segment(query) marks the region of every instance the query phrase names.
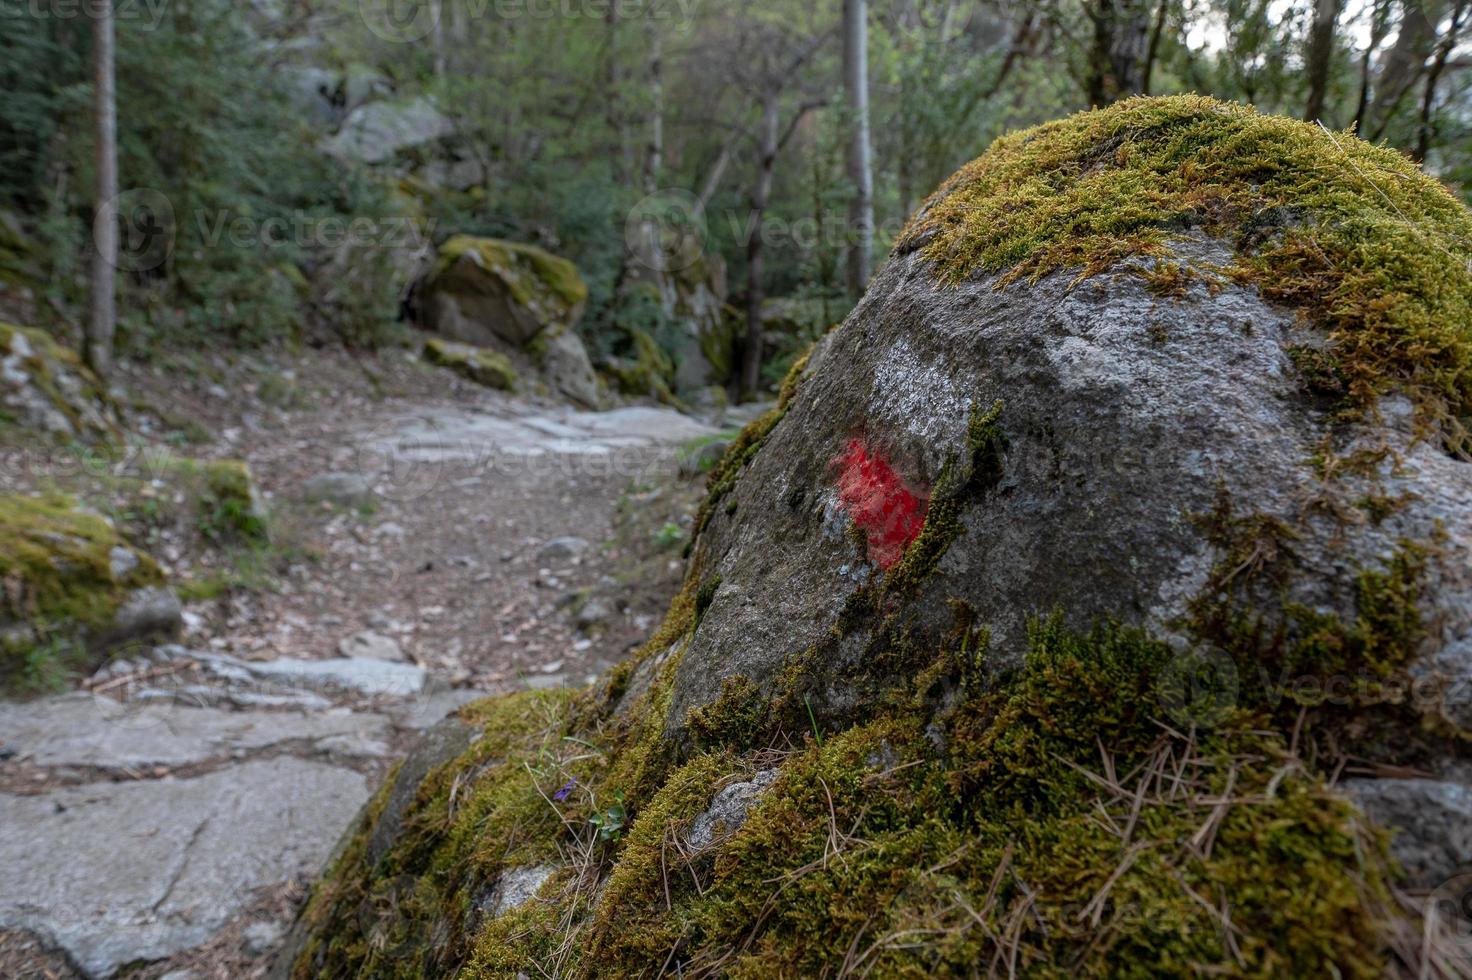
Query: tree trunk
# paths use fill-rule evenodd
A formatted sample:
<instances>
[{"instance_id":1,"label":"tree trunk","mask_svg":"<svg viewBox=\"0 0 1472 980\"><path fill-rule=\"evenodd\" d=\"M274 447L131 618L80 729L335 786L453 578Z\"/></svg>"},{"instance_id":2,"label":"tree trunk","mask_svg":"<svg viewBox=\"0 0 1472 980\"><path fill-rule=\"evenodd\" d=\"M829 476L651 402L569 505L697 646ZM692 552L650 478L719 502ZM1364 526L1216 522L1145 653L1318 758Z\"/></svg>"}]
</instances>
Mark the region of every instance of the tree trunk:
<instances>
[{"instance_id":1,"label":"tree trunk","mask_svg":"<svg viewBox=\"0 0 1472 980\"><path fill-rule=\"evenodd\" d=\"M1435 24L1439 21L1444 5L1443 0L1406 0L1396 40L1387 54L1366 115L1366 124L1361 130L1372 142L1380 139L1406 95L1423 74L1435 40Z\"/></svg>"},{"instance_id":2,"label":"tree trunk","mask_svg":"<svg viewBox=\"0 0 1472 980\"><path fill-rule=\"evenodd\" d=\"M1150 34L1141 84L1141 94L1149 95L1154 65L1158 57L1160 44L1166 24L1171 0L1159 0L1155 22Z\"/></svg>"},{"instance_id":3,"label":"tree trunk","mask_svg":"<svg viewBox=\"0 0 1472 980\"><path fill-rule=\"evenodd\" d=\"M648 36L649 50L648 73L650 92L649 142L647 149L644 172L645 193L654 193L658 188L663 166L664 146L664 96L662 70L662 40L656 22L651 18L648 22Z\"/></svg>"},{"instance_id":4,"label":"tree trunk","mask_svg":"<svg viewBox=\"0 0 1472 980\"><path fill-rule=\"evenodd\" d=\"M748 224L747 259L747 324L741 378L741 387L743 395L753 395L759 387L763 345L764 261L763 224L772 186L775 163L779 149L779 97L777 92L770 92L764 98L759 144L758 169L751 199L752 214Z\"/></svg>"},{"instance_id":5,"label":"tree trunk","mask_svg":"<svg viewBox=\"0 0 1472 980\"><path fill-rule=\"evenodd\" d=\"M1123 98L1143 92L1150 23L1147 6L1140 0L1098 0L1087 11L1094 33L1088 82L1088 97L1094 106L1104 106Z\"/></svg>"},{"instance_id":6,"label":"tree trunk","mask_svg":"<svg viewBox=\"0 0 1472 980\"><path fill-rule=\"evenodd\" d=\"M1357 134L1363 134L1365 118L1370 96L1371 80L1371 71L1374 55L1388 32L1389 0L1376 0L1372 8L1370 34L1361 63L1359 94L1354 115L1354 129Z\"/></svg>"},{"instance_id":7,"label":"tree trunk","mask_svg":"<svg viewBox=\"0 0 1472 980\"><path fill-rule=\"evenodd\" d=\"M110 371L116 319L115 284L119 244L117 203L118 187L117 164L113 8L108 0L93 23L94 59L94 92L96 175L94 236L96 249L92 261L90 314L85 337L85 356L90 367L101 377Z\"/></svg>"},{"instance_id":8,"label":"tree trunk","mask_svg":"<svg viewBox=\"0 0 1472 980\"><path fill-rule=\"evenodd\" d=\"M1429 151L1434 128L1432 120L1437 85L1446 67L1451 53L1455 48L1468 11L1468 0L1459 0L1453 11L1447 32L1437 43L1435 55L1427 72L1418 124L1417 141L1411 156L1418 162L1424 162Z\"/></svg>"},{"instance_id":9,"label":"tree trunk","mask_svg":"<svg viewBox=\"0 0 1472 980\"><path fill-rule=\"evenodd\" d=\"M1319 120L1322 115L1326 98L1335 37L1335 31L1340 11L1340 0L1316 0L1306 59L1306 66L1309 88L1304 117L1308 121Z\"/></svg>"},{"instance_id":10,"label":"tree trunk","mask_svg":"<svg viewBox=\"0 0 1472 980\"><path fill-rule=\"evenodd\" d=\"M867 0L844 0L844 55L845 83L852 128L848 157L849 178L853 188L849 209L850 242L847 265L847 288L851 299L858 299L863 293L869 280L874 227L867 51Z\"/></svg>"}]
</instances>

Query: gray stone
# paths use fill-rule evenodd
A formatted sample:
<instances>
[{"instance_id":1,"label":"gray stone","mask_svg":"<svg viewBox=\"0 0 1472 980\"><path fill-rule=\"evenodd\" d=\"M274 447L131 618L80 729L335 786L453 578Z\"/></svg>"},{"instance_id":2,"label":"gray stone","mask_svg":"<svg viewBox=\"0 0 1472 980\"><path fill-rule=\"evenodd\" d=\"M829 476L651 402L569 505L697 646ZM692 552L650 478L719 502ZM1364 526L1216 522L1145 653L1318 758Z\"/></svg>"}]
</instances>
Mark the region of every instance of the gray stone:
<instances>
[{"instance_id":1,"label":"gray stone","mask_svg":"<svg viewBox=\"0 0 1472 980\"><path fill-rule=\"evenodd\" d=\"M467 689L451 689L447 690L434 690L423 695L393 714L395 724L400 728L418 731L433 727L451 713L466 704L487 697L486 692Z\"/></svg>"},{"instance_id":2,"label":"gray stone","mask_svg":"<svg viewBox=\"0 0 1472 980\"><path fill-rule=\"evenodd\" d=\"M285 924L275 921L263 920L253 922L244 929L242 934L244 951L251 956L262 956L278 947L285 935L286 929Z\"/></svg>"},{"instance_id":3,"label":"gray stone","mask_svg":"<svg viewBox=\"0 0 1472 980\"><path fill-rule=\"evenodd\" d=\"M779 774L777 769L759 771L748 781L729 784L718 791L708 808L696 817L691 826L688 842L697 849L708 847L720 837L733 833L743 825L751 808Z\"/></svg>"},{"instance_id":4,"label":"gray stone","mask_svg":"<svg viewBox=\"0 0 1472 980\"><path fill-rule=\"evenodd\" d=\"M20 704L0 702L0 744L36 766L142 770L157 766L177 767L293 743L315 744L338 736L381 740L387 738L389 725L383 716L339 710L309 714L286 712L239 712L172 704L116 702L101 696L71 694Z\"/></svg>"},{"instance_id":5,"label":"gray stone","mask_svg":"<svg viewBox=\"0 0 1472 980\"><path fill-rule=\"evenodd\" d=\"M610 599L600 596L594 596L585 601L578 609L573 621L579 630L588 631L605 626L617 616L617 611Z\"/></svg>"},{"instance_id":6,"label":"gray stone","mask_svg":"<svg viewBox=\"0 0 1472 980\"><path fill-rule=\"evenodd\" d=\"M116 546L109 551L109 573L114 580L122 580L137 568L141 562L138 554L130 547Z\"/></svg>"},{"instance_id":7,"label":"gray stone","mask_svg":"<svg viewBox=\"0 0 1472 980\"><path fill-rule=\"evenodd\" d=\"M133 591L119 608L101 640L103 645L111 646L137 640L169 637L176 634L182 625L182 603L172 589L165 587L150 587Z\"/></svg>"},{"instance_id":8,"label":"gray stone","mask_svg":"<svg viewBox=\"0 0 1472 980\"><path fill-rule=\"evenodd\" d=\"M1461 784L1421 778L1402 779L1358 779L1345 782L1342 786L1377 824L1392 831L1391 852L1406 874L1408 886L1432 888L1472 865L1472 788Z\"/></svg>"},{"instance_id":9,"label":"gray stone","mask_svg":"<svg viewBox=\"0 0 1472 980\"><path fill-rule=\"evenodd\" d=\"M576 404L588 408L597 408L605 401L603 392L582 339L572 329L553 329L539 336L541 367L550 386Z\"/></svg>"},{"instance_id":10,"label":"gray stone","mask_svg":"<svg viewBox=\"0 0 1472 980\"><path fill-rule=\"evenodd\" d=\"M82 366L76 354L60 346L44 331L18 328L0 321L0 408L17 426L53 437L96 445L120 444L119 411L99 381Z\"/></svg>"},{"instance_id":11,"label":"gray stone","mask_svg":"<svg viewBox=\"0 0 1472 980\"><path fill-rule=\"evenodd\" d=\"M844 325L817 345L795 398L700 537L701 579L721 581L678 666L669 729L679 736L689 711L719 697L724 680L741 674L764 691L774 689L790 654L831 638L846 600L879 567L856 541L838 490L834 462L856 437L923 495L933 489L948 459L968 466L967 419L1002 401L998 425L1008 441L997 468L965 497L960 532L904 613L911 643L942 645L959 600L990 634L989 661L994 669L1017 664L1026 650L1028 619L1059 611L1066 627L1083 632L1101 618L1144 627L1168 640L1221 555L1193 516L1213 514L1225 487L1237 516L1264 515L1294 527L1294 572L1284 594L1261 585L1251 596L1254 612L1281 622L1288 602L1354 622L1360 570L1382 570L1407 540L1429 543L1420 617L1436 627L1418 667L1451 680L1472 676L1472 467L1418 436L1409 415L1388 405L1380 420L1348 425L1306 392L1291 351L1323 335L1251 289L1228 281L1214 292L1195 282L1182 300L1161 301L1128 262L1075 287L1072 270L998 290L996 275L980 275L955 287L939 283L921 254L892 257ZM1331 435L1342 456L1384 445L1395 455L1375 472L1322 480L1309 461ZM818 718L845 718L867 693L839 680L814 687L811 705ZM1228 245L1194 237L1173 243L1179 261L1208 275L1233 261ZM862 623L826 648L828 674L842 678L872 635ZM1371 492L1406 503L1379 522L1339 520ZM1463 712L1437 702L1420 705L1459 724L1472 723L1472 697Z\"/></svg>"},{"instance_id":12,"label":"gray stone","mask_svg":"<svg viewBox=\"0 0 1472 980\"><path fill-rule=\"evenodd\" d=\"M311 478L302 487L302 497L309 502L326 502L347 507L355 507L371 503L375 497L371 481L362 473L328 472Z\"/></svg>"},{"instance_id":13,"label":"gray stone","mask_svg":"<svg viewBox=\"0 0 1472 980\"><path fill-rule=\"evenodd\" d=\"M480 911L492 917L498 917L519 907L531 900L556 870L553 865L512 868L502 873L487 897L480 905Z\"/></svg>"},{"instance_id":14,"label":"gray stone","mask_svg":"<svg viewBox=\"0 0 1472 980\"><path fill-rule=\"evenodd\" d=\"M106 976L131 961L159 959L199 944L253 901L253 890L319 871L340 831L369 796L364 777L350 771L287 757L246 764L193 779L159 782L102 783L23 798L0 793L0 926L29 929L56 942L92 976Z\"/></svg>"},{"instance_id":15,"label":"gray stone","mask_svg":"<svg viewBox=\"0 0 1472 980\"><path fill-rule=\"evenodd\" d=\"M188 654L221 679L238 683L265 682L291 689L304 689L369 696L413 697L425 688L426 672L418 666L364 658L339 658L317 661L282 659L267 661L245 661L226 655L197 651Z\"/></svg>"},{"instance_id":16,"label":"gray stone","mask_svg":"<svg viewBox=\"0 0 1472 980\"><path fill-rule=\"evenodd\" d=\"M401 662L407 659L398 643L392 639L372 631L365 631L343 639L338 646L339 653L346 658L361 658L394 662Z\"/></svg>"},{"instance_id":17,"label":"gray stone","mask_svg":"<svg viewBox=\"0 0 1472 980\"><path fill-rule=\"evenodd\" d=\"M454 123L436 109L432 99L419 98L400 103L374 102L358 107L347 116L339 132L322 146L328 154L343 159L370 164L388 163L401 151L424 145L454 134Z\"/></svg>"},{"instance_id":18,"label":"gray stone","mask_svg":"<svg viewBox=\"0 0 1472 980\"><path fill-rule=\"evenodd\" d=\"M565 536L552 539L546 542L537 551L537 561L546 564L566 563L580 558L590 550L591 544L584 538L573 536Z\"/></svg>"}]
</instances>

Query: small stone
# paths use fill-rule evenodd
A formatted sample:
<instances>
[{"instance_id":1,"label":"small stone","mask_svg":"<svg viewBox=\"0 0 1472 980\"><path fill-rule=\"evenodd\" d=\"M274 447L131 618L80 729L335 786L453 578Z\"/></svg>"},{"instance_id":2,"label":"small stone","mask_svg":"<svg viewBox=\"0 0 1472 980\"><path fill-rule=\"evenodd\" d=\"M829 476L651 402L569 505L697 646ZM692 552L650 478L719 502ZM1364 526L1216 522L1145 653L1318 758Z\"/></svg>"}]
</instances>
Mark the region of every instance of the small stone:
<instances>
[{"instance_id":1,"label":"small stone","mask_svg":"<svg viewBox=\"0 0 1472 980\"><path fill-rule=\"evenodd\" d=\"M577 560L591 548L590 543L584 538L572 536L565 536L552 539L543 544L537 553L538 561L547 564L555 562L565 562Z\"/></svg>"},{"instance_id":2,"label":"small stone","mask_svg":"<svg viewBox=\"0 0 1472 980\"><path fill-rule=\"evenodd\" d=\"M114 546L109 553L109 570L111 577L114 581L120 581L133 572L140 565L140 560L137 554L133 549L123 546Z\"/></svg>"},{"instance_id":3,"label":"small stone","mask_svg":"<svg viewBox=\"0 0 1472 980\"><path fill-rule=\"evenodd\" d=\"M302 497L309 502L326 502L342 506L359 506L373 502L374 494L370 481L363 474L344 472L329 472L309 479L303 486Z\"/></svg>"},{"instance_id":4,"label":"small stone","mask_svg":"<svg viewBox=\"0 0 1472 980\"><path fill-rule=\"evenodd\" d=\"M243 932L243 947L248 956L261 956L274 950L280 943L285 931L282 923L271 921L258 921L250 924Z\"/></svg>"},{"instance_id":5,"label":"small stone","mask_svg":"<svg viewBox=\"0 0 1472 980\"><path fill-rule=\"evenodd\" d=\"M363 658L393 662L404 662L406 658L399 644L392 639L372 631L364 631L342 640L338 646L339 653L345 658Z\"/></svg>"}]
</instances>

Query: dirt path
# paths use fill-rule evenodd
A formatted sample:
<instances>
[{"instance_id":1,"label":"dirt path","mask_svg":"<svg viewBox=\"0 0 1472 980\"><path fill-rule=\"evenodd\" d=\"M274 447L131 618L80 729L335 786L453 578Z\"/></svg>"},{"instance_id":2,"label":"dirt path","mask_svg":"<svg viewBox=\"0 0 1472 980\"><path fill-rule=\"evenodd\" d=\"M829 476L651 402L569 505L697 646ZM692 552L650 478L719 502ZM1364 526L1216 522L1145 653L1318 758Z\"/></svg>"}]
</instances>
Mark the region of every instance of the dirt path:
<instances>
[{"instance_id":1,"label":"dirt path","mask_svg":"<svg viewBox=\"0 0 1472 980\"><path fill-rule=\"evenodd\" d=\"M595 414L459 390L454 397L353 404L354 412L304 411L254 439L229 432L305 555L273 590L241 590L188 607L186 636L179 645L130 652L71 693L0 707L0 976L109 976L132 964L141 978L245 978L261 974L313 874L382 775L423 729L469 698L519 687L582 683L615 660L651 626L679 575L679 551L699 487L679 474L681 449L720 431L667 409L633 408Z\"/></svg>"}]
</instances>

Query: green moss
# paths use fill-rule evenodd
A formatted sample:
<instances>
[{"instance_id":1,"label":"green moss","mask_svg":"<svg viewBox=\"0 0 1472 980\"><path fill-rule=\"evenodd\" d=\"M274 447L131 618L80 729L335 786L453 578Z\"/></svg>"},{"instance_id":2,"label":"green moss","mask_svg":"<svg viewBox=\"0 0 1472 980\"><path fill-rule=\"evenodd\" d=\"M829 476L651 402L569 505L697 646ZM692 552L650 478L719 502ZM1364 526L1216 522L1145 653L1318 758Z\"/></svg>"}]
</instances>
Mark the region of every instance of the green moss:
<instances>
[{"instance_id":1,"label":"green moss","mask_svg":"<svg viewBox=\"0 0 1472 980\"><path fill-rule=\"evenodd\" d=\"M63 497L0 496L0 637L0 685L32 671L38 650L80 647L108 626L130 590L161 584L164 576L149 557L133 552L102 517L79 510L73 500ZM117 577L113 575L112 551L121 548L130 551L136 560L134 567Z\"/></svg>"},{"instance_id":2,"label":"green moss","mask_svg":"<svg viewBox=\"0 0 1472 980\"><path fill-rule=\"evenodd\" d=\"M76 437L84 441L107 445L121 442L122 433L116 422L118 410L105 388L76 352L59 344L47 333L38 329L26 328L0 321L0 353L17 353L14 342L18 337L30 351L29 355L20 359L19 365L29 378L29 382L67 421ZM81 390L70 397L56 377L58 370L73 377ZM91 411L78 406L84 401Z\"/></svg>"},{"instance_id":3,"label":"green moss","mask_svg":"<svg viewBox=\"0 0 1472 980\"><path fill-rule=\"evenodd\" d=\"M585 303L588 295L587 286L572 263L534 246L508 241L457 235L448 240L440 249L433 275L436 279L449 271L460 259L468 257L482 268L498 275L510 290L513 298L522 306L539 306L554 298L565 312Z\"/></svg>"},{"instance_id":4,"label":"green moss","mask_svg":"<svg viewBox=\"0 0 1472 980\"><path fill-rule=\"evenodd\" d=\"M517 372L507 357L495 351L435 338L431 338L425 342L424 359L430 363L450 368L473 382L498 390L515 391L518 377Z\"/></svg>"},{"instance_id":5,"label":"green moss","mask_svg":"<svg viewBox=\"0 0 1472 980\"><path fill-rule=\"evenodd\" d=\"M670 387L674 374L674 366L669 356L648 332L638 327L623 327L632 348L632 357L610 359L603 367L615 380L620 390L626 394L643 397L651 396L666 404L676 404L677 400Z\"/></svg>"},{"instance_id":6,"label":"green moss","mask_svg":"<svg viewBox=\"0 0 1472 980\"><path fill-rule=\"evenodd\" d=\"M955 540L964 530L961 519L964 510L1000 479L1007 439L999 424L1003 406L999 400L986 411L978 404L972 406L968 423L965 452L946 461L932 491L921 532L887 576L884 586L886 590L910 590L927 578Z\"/></svg>"},{"instance_id":7,"label":"green moss","mask_svg":"<svg viewBox=\"0 0 1472 980\"><path fill-rule=\"evenodd\" d=\"M1392 387L1412 392L1426 418L1447 422L1472 412L1472 216L1461 202L1401 153L1305 123L1198 96L1133 99L1004 137L943 185L902 236L901 246L921 247L943 280L956 283L978 272L1001 272L1000 286L1067 267L1092 276L1133 255L1168 257L1171 243L1195 228L1230 240L1237 250L1231 277L1258 287L1267 298L1295 306L1329 335L1326 361L1356 404L1364 406ZM1448 428L1455 449L1468 452L1467 435Z\"/></svg>"}]
</instances>

